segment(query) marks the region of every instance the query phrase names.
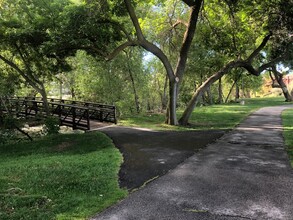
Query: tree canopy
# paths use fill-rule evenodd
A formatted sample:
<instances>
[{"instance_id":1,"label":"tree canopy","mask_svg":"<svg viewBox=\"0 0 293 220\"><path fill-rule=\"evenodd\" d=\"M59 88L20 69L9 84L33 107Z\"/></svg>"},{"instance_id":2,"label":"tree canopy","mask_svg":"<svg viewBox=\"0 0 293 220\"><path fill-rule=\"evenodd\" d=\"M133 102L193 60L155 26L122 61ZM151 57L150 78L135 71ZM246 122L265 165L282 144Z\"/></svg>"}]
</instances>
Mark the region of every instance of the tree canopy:
<instances>
[{"instance_id":1,"label":"tree canopy","mask_svg":"<svg viewBox=\"0 0 293 220\"><path fill-rule=\"evenodd\" d=\"M220 102L230 96L230 91L242 88L242 94L247 94L249 89L259 90L261 78L250 78L259 75L265 70L274 71L279 64L292 68L293 1L280 0L271 1L205 0L149 0L145 1L133 0L103 0L99 1L83 0L7 0L0 3L0 66L2 78L0 82L1 94L15 94L14 89L4 91L5 85L12 78L16 79L14 88L21 86L23 82L30 85L45 99L53 86L61 83L75 97L90 100L117 103L123 109L128 108L132 112L140 112L141 110L168 109L166 122L170 124L187 124L191 113L200 102ZM185 109L183 115L177 120L177 107ZM274 72L279 76L283 74Z\"/></svg>"}]
</instances>

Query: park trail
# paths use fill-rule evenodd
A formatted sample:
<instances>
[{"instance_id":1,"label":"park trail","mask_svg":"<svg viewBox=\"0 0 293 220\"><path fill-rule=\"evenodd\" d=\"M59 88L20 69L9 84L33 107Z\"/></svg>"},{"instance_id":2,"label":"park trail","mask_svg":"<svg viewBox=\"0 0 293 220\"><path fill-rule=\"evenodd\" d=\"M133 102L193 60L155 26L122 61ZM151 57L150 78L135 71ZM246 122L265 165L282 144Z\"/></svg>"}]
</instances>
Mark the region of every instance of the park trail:
<instances>
[{"instance_id":1,"label":"park trail","mask_svg":"<svg viewBox=\"0 0 293 220\"><path fill-rule=\"evenodd\" d=\"M92 220L126 220L131 219L186 220L239 220L247 219L258 220L292 220L293 212L293 172L284 145L282 133L282 123L280 115L283 110L293 106L264 107L249 116L236 128L202 150L196 153L172 170L151 182L144 187L130 194L127 198L92 218Z\"/></svg>"}]
</instances>

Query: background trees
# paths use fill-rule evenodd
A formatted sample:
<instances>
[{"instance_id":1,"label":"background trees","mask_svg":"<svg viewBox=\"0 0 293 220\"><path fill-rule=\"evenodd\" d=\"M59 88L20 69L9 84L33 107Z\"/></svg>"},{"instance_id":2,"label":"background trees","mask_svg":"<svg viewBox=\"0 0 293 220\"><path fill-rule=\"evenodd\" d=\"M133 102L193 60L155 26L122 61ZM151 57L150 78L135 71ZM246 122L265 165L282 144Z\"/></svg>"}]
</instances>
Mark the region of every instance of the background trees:
<instances>
[{"instance_id":1,"label":"background trees","mask_svg":"<svg viewBox=\"0 0 293 220\"><path fill-rule=\"evenodd\" d=\"M191 113L197 105L210 104L251 96L254 91L258 91L263 79L250 76L259 74L265 70L277 70L280 66L292 68L292 1L277 0L273 2L256 0L250 1L212 0L207 1L177 0L134 1L126 0L81 1L57 0L44 1L34 0L8 0L1 4L0 53L0 66L2 78L0 84L2 94L19 94L21 85L30 85L43 97L50 95L116 104L122 113L138 113L146 111L167 111L167 123L177 124L177 108L185 110L178 123L187 124ZM7 90L5 86L10 79L15 79L11 88Z\"/></svg>"}]
</instances>

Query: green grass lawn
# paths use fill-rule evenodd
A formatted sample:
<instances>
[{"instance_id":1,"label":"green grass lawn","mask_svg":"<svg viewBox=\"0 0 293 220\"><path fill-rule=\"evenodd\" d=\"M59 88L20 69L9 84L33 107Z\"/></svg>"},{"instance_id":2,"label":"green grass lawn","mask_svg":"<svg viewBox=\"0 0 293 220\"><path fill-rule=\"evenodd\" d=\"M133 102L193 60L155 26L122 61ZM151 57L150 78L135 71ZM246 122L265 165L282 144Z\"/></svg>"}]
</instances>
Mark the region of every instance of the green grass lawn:
<instances>
[{"instance_id":1,"label":"green grass lawn","mask_svg":"<svg viewBox=\"0 0 293 220\"><path fill-rule=\"evenodd\" d=\"M84 219L97 213L127 196L127 191L118 187L118 172L123 159L120 153L114 146L110 139L103 134L98 133L74 134L48 136L36 141L0 146L0 220L21 219ZM164 124L164 114L150 114L128 117L121 120L120 124L128 126L135 126L161 130L219 129L231 129L245 118L250 113L261 107L286 104L282 98L266 98L245 100L245 106L238 103L200 107L195 110L190 120L191 126L187 127L169 126ZM293 110L288 110L283 113L284 133L293 167ZM179 111L178 115L183 113Z\"/></svg>"},{"instance_id":2,"label":"green grass lawn","mask_svg":"<svg viewBox=\"0 0 293 220\"><path fill-rule=\"evenodd\" d=\"M101 133L88 133L84 134L77 134L48 136L40 140L29 142L10 145L0 146L0 220L23 219L84 219L91 216L123 198L127 195L127 191L119 188L118 183L118 172L123 159L119 151L115 148L110 139Z\"/></svg>"},{"instance_id":3,"label":"green grass lawn","mask_svg":"<svg viewBox=\"0 0 293 220\"><path fill-rule=\"evenodd\" d=\"M262 107L268 106L281 105L286 104L283 97L279 97L275 98L259 98L249 99L245 100L245 105L241 105L238 103L231 103L227 104L197 107L194 111L190 119L190 126L186 127L175 126L171 126L164 124L165 114L149 114L139 115L127 117L122 118L119 122L120 125L135 127L140 127L152 129L157 130L196 130L219 129L231 129L241 122L245 117L254 111ZM178 117L181 117L182 111L178 110Z\"/></svg>"},{"instance_id":4,"label":"green grass lawn","mask_svg":"<svg viewBox=\"0 0 293 220\"><path fill-rule=\"evenodd\" d=\"M284 134L287 150L289 157L290 158L292 167L293 167L293 109L289 109L289 110L284 111L282 115L283 120Z\"/></svg>"}]
</instances>

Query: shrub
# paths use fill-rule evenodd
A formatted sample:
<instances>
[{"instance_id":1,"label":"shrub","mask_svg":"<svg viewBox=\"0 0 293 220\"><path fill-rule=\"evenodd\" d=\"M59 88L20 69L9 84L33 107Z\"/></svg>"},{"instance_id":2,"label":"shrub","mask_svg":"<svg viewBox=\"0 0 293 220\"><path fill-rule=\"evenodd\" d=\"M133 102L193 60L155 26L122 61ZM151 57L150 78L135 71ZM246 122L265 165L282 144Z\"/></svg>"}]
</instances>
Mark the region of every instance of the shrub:
<instances>
[{"instance_id":1,"label":"shrub","mask_svg":"<svg viewBox=\"0 0 293 220\"><path fill-rule=\"evenodd\" d=\"M50 116L46 118L44 122L45 126L44 127L44 131L49 135L54 134L58 134L60 129L59 122L59 118L52 116Z\"/></svg>"}]
</instances>

